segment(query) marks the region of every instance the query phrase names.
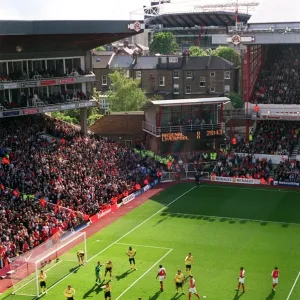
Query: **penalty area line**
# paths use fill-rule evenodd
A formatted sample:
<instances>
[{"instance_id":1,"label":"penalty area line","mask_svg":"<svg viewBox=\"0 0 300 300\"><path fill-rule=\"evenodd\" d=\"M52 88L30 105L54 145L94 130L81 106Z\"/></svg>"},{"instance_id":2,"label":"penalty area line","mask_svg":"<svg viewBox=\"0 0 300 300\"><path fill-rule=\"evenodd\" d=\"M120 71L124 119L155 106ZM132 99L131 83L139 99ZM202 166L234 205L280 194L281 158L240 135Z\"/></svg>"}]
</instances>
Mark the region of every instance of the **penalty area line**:
<instances>
[{"instance_id":1,"label":"penalty area line","mask_svg":"<svg viewBox=\"0 0 300 300\"><path fill-rule=\"evenodd\" d=\"M289 300L297 283L300 275L300 271L299 271L297 276L289 293L286 299L287 300Z\"/></svg>"},{"instance_id":2,"label":"penalty area line","mask_svg":"<svg viewBox=\"0 0 300 300\"><path fill-rule=\"evenodd\" d=\"M180 199L191 191L197 187L195 186L192 187L167 204L165 205L160 209L145 220L139 224L115 241L96 254L87 261L87 263L88 263L93 260L98 256L119 242L124 238L140 227L147 222L153 218L157 215L158 215L165 209ZM75 269L75 270L71 272L58 281L50 287L48 288L48 292L53 288L59 284L64 280L73 274L77 269Z\"/></svg>"},{"instance_id":3,"label":"penalty area line","mask_svg":"<svg viewBox=\"0 0 300 300\"><path fill-rule=\"evenodd\" d=\"M164 259L167 255L169 255L172 250L173 252L173 249L171 249L157 261L146 271L136 280L126 289L115 299L117 300L119 299L129 290L138 282L146 275L156 266L157 266L160 261Z\"/></svg>"},{"instance_id":4,"label":"penalty area line","mask_svg":"<svg viewBox=\"0 0 300 300\"><path fill-rule=\"evenodd\" d=\"M141 247L147 248L160 249L169 250L173 250L172 248L162 247L157 246L145 245L138 244L124 243L116 243L116 245L132 246Z\"/></svg>"}]
</instances>

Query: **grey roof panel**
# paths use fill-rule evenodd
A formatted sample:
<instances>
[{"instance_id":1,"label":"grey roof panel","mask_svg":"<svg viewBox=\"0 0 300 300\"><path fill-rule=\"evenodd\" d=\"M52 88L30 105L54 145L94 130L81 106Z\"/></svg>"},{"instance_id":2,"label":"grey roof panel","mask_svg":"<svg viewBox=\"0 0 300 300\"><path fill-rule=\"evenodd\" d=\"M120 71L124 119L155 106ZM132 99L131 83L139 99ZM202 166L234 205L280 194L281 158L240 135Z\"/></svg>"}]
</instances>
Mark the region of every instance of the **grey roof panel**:
<instances>
[{"instance_id":1,"label":"grey roof panel","mask_svg":"<svg viewBox=\"0 0 300 300\"><path fill-rule=\"evenodd\" d=\"M158 62L159 57L151 56L140 56L142 57L138 57L137 62L134 68L134 69L139 70L145 69L145 70L149 69L153 69L157 68Z\"/></svg>"},{"instance_id":2,"label":"grey roof panel","mask_svg":"<svg viewBox=\"0 0 300 300\"><path fill-rule=\"evenodd\" d=\"M110 66L110 69L121 68L127 69L131 68L133 62L133 58L132 56L124 55L115 55L113 59Z\"/></svg>"}]
</instances>

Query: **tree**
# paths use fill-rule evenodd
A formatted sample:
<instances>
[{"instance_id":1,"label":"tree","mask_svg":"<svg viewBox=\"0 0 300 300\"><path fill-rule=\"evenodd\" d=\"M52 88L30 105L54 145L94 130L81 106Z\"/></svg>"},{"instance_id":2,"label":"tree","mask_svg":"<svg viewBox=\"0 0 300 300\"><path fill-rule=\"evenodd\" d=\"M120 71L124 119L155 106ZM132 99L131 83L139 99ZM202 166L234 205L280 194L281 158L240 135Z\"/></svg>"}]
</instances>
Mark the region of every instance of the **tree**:
<instances>
[{"instance_id":1,"label":"tree","mask_svg":"<svg viewBox=\"0 0 300 300\"><path fill-rule=\"evenodd\" d=\"M237 93L232 92L228 94L228 97L231 101L232 106L235 108L243 108L244 104L244 100L243 102L241 95Z\"/></svg>"},{"instance_id":2,"label":"tree","mask_svg":"<svg viewBox=\"0 0 300 300\"><path fill-rule=\"evenodd\" d=\"M150 99L151 101L158 100L164 100L163 96L162 98L162 95L159 94L155 94L151 96Z\"/></svg>"},{"instance_id":3,"label":"tree","mask_svg":"<svg viewBox=\"0 0 300 300\"><path fill-rule=\"evenodd\" d=\"M239 62L240 60L239 55L233 48L226 46L219 46L219 47L212 51L212 55L216 56L221 57L233 63Z\"/></svg>"},{"instance_id":4,"label":"tree","mask_svg":"<svg viewBox=\"0 0 300 300\"><path fill-rule=\"evenodd\" d=\"M208 56L208 53L204 50L198 46L191 46L189 49L190 56Z\"/></svg>"},{"instance_id":5,"label":"tree","mask_svg":"<svg viewBox=\"0 0 300 300\"><path fill-rule=\"evenodd\" d=\"M150 44L150 52L154 54L158 53L161 54L166 55L171 53L175 53L177 52L179 47L173 34L174 33L168 32L159 32L154 35L153 38L152 42Z\"/></svg>"},{"instance_id":6,"label":"tree","mask_svg":"<svg viewBox=\"0 0 300 300\"><path fill-rule=\"evenodd\" d=\"M139 111L143 105L147 100L145 93L140 87L140 80L138 79L128 78L125 74L124 70L116 70L108 76L110 77L111 83L108 93L108 100L110 107L111 112L133 111Z\"/></svg>"},{"instance_id":7,"label":"tree","mask_svg":"<svg viewBox=\"0 0 300 300\"><path fill-rule=\"evenodd\" d=\"M99 46L95 48L95 50L100 51L105 51L106 50L104 46Z\"/></svg>"}]
</instances>

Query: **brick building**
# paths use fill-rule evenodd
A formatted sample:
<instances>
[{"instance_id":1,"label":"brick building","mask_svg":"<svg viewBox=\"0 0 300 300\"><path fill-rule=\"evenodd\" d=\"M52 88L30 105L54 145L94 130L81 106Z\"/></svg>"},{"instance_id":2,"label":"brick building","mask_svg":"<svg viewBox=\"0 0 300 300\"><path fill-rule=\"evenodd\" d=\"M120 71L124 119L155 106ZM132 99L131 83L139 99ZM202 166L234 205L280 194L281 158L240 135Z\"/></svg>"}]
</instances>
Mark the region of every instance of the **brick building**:
<instances>
[{"instance_id":1,"label":"brick building","mask_svg":"<svg viewBox=\"0 0 300 300\"><path fill-rule=\"evenodd\" d=\"M108 75L117 68L124 69L129 77L141 79L141 86L146 92L150 96L157 94L161 95L163 99L179 99L204 98L221 96L229 92L238 92L239 88L239 68L232 63L222 58L213 56L199 57L177 56L133 56L113 53L109 55L98 56L99 63L94 62L93 69L97 79L96 89L102 92L108 91L110 83Z\"/></svg>"}]
</instances>

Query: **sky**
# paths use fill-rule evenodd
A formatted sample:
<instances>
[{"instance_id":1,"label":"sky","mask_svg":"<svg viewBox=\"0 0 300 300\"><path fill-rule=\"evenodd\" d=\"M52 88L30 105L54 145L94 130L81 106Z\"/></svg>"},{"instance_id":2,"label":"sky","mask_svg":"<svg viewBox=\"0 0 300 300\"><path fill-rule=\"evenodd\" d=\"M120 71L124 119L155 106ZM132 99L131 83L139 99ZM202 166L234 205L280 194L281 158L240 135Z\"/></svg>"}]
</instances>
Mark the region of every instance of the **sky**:
<instances>
[{"instance_id":1,"label":"sky","mask_svg":"<svg viewBox=\"0 0 300 300\"><path fill-rule=\"evenodd\" d=\"M0 0L0 20L119 20L132 20L141 19L142 15L141 14L143 5L150 6L150 0L82 0L50 0ZM192 11L194 6L194 5L206 3L212 4L226 2L234 2L237 0L171 0L172 4L168 6L170 11ZM133 14L129 13L136 10L141 10ZM245 1L252 1L250 0L242 0Z\"/></svg>"}]
</instances>

